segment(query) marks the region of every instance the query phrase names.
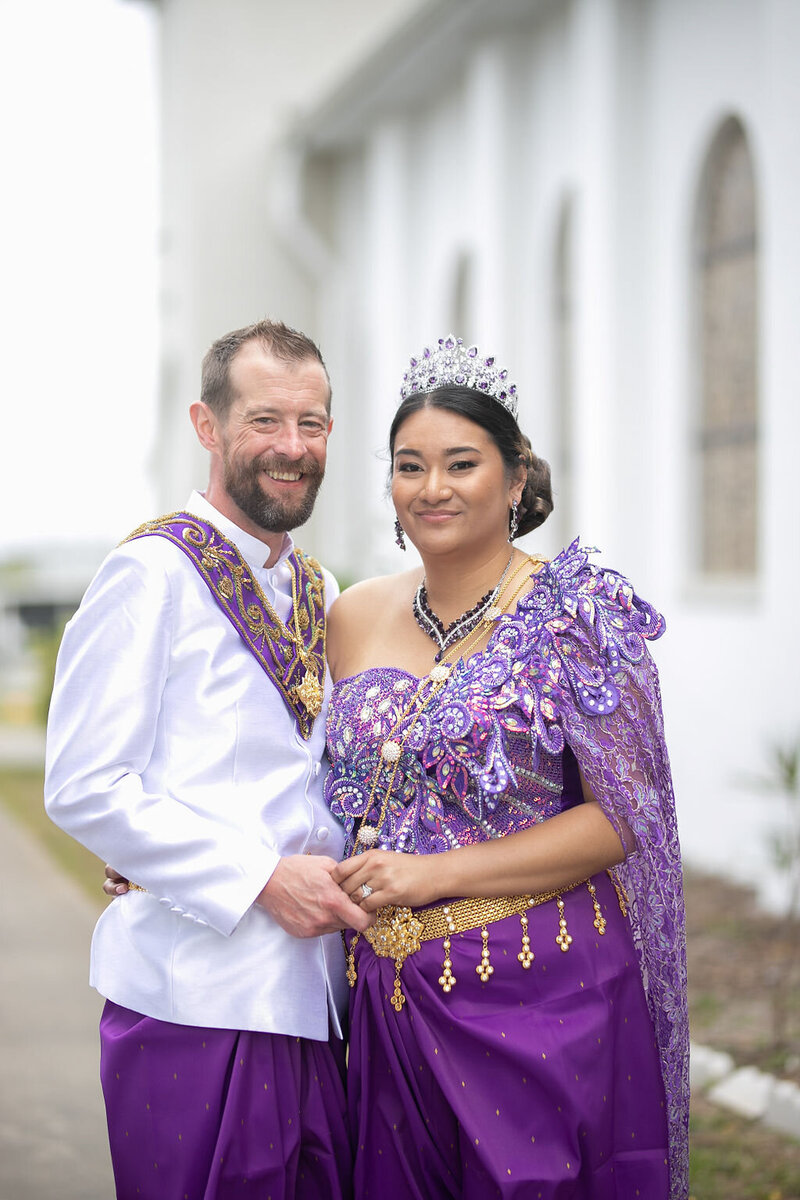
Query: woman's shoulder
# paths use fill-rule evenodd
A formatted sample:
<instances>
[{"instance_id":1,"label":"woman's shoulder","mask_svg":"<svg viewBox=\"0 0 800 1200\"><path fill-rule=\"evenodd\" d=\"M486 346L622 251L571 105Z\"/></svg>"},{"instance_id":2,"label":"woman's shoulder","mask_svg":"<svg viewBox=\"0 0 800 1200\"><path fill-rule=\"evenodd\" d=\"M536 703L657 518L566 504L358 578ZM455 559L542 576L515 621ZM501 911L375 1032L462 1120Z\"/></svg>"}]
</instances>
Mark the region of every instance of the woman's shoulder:
<instances>
[{"instance_id":1,"label":"woman's shoulder","mask_svg":"<svg viewBox=\"0 0 800 1200\"><path fill-rule=\"evenodd\" d=\"M373 621L377 614L404 602L404 598L412 596L421 578L421 571L417 569L405 572L373 577L363 580L351 585L342 591L332 606L330 616L336 622L351 621L369 617Z\"/></svg>"}]
</instances>

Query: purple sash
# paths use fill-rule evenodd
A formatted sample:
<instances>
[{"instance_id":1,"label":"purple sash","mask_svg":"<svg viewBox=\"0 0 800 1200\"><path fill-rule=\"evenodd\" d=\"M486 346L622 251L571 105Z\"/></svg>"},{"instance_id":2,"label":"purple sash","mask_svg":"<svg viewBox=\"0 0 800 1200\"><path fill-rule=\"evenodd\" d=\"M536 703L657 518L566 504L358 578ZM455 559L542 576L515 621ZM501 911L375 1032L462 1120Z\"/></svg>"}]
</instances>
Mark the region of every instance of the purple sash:
<instances>
[{"instance_id":1,"label":"purple sash","mask_svg":"<svg viewBox=\"0 0 800 1200\"><path fill-rule=\"evenodd\" d=\"M281 694L303 738L308 740L323 704L325 668L325 623L324 578L319 564L296 549L286 560L292 577L293 615L288 626L283 623L269 603L236 546L210 523L188 512L177 512L147 522L136 529L125 541L151 535L163 536L180 548L194 564L220 608Z\"/></svg>"}]
</instances>

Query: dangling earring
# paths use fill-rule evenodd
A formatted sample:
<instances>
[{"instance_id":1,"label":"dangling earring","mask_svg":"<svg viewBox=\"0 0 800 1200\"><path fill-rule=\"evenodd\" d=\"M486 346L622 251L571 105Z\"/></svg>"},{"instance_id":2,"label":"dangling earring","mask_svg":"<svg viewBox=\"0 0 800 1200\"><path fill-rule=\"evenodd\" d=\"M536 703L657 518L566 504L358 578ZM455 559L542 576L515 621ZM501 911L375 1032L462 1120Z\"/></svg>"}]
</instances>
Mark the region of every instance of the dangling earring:
<instances>
[{"instance_id":1,"label":"dangling earring","mask_svg":"<svg viewBox=\"0 0 800 1200\"><path fill-rule=\"evenodd\" d=\"M395 538L396 543L402 551L406 551L406 544L404 538L404 532L399 520L396 516L394 524Z\"/></svg>"},{"instance_id":2,"label":"dangling earring","mask_svg":"<svg viewBox=\"0 0 800 1200\"><path fill-rule=\"evenodd\" d=\"M508 539L509 543L513 542L516 535L519 524L518 510L519 508L519 503L516 499L512 501L509 528L509 534Z\"/></svg>"}]
</instances>

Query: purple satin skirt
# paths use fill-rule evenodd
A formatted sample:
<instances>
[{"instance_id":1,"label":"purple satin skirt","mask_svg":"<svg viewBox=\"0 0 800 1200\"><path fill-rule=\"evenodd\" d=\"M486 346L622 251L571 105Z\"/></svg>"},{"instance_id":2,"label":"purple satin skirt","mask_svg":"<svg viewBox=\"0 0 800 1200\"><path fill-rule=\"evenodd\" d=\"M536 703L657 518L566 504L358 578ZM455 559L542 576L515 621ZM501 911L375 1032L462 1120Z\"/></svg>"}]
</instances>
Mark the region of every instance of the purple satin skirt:
<instances>
[{"instance_id":1,"label":"purple satin skirt","mask_svg":"<svg viewBox=\"0 0 800 1200\"><path fill-rule=\"evenodd\" d=\"M101 1072L118 1200L348 1200L351 1196L351 1153L345 1116L344 1051L341 1042L324 1043L274 1034L197 1028L162 1022L107 1002L101 1021Z\"/></svg>"},{"instance_id":2,"label":"purple satin skirt","mask_svg":"<svg viewBox=\"0 0 800 1200\"><path fill-rule=\"evenodd\" d=\"M630 929L610 880L603 873L593 880L607 926L602 937L593 925L595 913L585 885L563 895L568 928L573 941L565 953L556 942L559 914L554 900L528 911L533 962L527 971L520 966L521 922L515 915L489 925L489 947L494 973L486 983L475 974L482 947L480 929L453 936L450 955L457 984L448 995L439 986L443 957L441 941L427 942L402 965L401 980L406 1003L398 1014L391 1004L395 969L392 959L378 958L363 937L356 945L357 984L351 995L351 1036L348 1079L349 1111L356 1152L355 1187L356 1200L382 1200L399 1195L410 1200L489 1200L666 1200L669 1194L667 1126L660 1065Z\"/></svg>"}]
</instances>

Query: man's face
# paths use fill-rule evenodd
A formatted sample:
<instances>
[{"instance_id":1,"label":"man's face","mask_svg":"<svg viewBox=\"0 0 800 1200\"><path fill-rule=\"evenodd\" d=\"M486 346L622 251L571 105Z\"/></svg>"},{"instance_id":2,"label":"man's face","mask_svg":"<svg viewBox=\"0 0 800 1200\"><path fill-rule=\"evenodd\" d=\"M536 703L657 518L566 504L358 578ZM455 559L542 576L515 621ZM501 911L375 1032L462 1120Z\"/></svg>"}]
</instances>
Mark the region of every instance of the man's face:
<instances>
[{"instance_id":1,"label":"man's face","mask_svg":"<svg viewBox=\"0 0 800 1200\"><path fill-rule=\"evenodd\" d=\"M234 400L221 425L223 488L232 502L260 529L271 534L292 530L308 521L324 474L328 435L332 424L328 415L329 385L323 366L314 358L287 364L265 353L257 342L248 342L240 349L230 367L230 381Z\"/></svg>"}]
</instances>

